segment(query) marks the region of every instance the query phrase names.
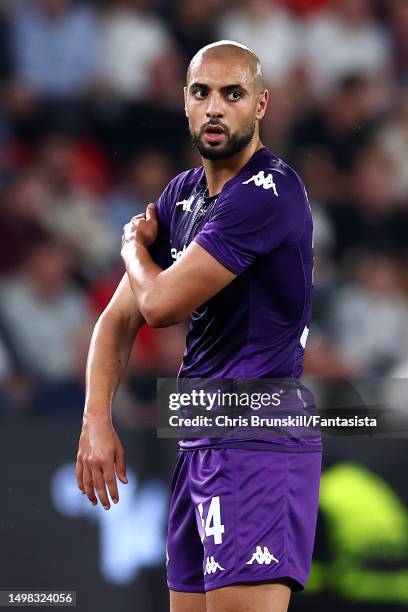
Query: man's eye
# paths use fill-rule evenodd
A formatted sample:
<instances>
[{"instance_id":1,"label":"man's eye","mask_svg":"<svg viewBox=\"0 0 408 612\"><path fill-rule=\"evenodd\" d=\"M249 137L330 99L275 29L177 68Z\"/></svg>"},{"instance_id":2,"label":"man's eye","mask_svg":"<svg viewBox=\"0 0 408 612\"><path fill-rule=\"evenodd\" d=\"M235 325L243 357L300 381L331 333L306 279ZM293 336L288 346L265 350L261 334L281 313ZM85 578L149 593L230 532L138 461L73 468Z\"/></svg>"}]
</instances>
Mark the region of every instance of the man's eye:
<instances>
[{"instance_id":1,"label":"man's eye","mask_svg":"<svg viewBox=\"0 0 408 612\"><path fill-rule=\"evenodd\" d=\"M205 92L202 90L197 90L192 94L198 99L204 99L205 95Z\"/></svg>"},{"instance_id":2,"label":"man's eye","mask_svg":"<svg viewBox=\"0 0 408 612\"><path fill-rule=\"evenodd\" d=\"M227 97L230 101L234 101L238 100L241 96L240 92L236 91L231 91L227 96Z\"/></svg>"}]
</instances>

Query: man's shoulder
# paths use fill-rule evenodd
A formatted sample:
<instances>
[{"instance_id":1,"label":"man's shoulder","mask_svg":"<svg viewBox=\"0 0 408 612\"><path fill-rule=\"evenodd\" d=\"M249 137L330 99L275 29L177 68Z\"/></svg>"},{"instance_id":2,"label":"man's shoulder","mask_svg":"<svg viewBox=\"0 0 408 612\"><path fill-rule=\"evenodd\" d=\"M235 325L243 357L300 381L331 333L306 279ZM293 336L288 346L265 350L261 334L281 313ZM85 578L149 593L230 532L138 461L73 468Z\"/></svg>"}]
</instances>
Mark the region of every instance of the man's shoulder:
<instances>
[{"instance_id":1,"label":"man's shoulder","mask_svg":"<svg viewBox=\"0 0 408 612\"><path fill-rule=\"evenodd\" d=\"M182 172L175 176L169 183L165 191L168 192L169 197L177 198L180 194L193 189L200 180L202 176L203 171L203 167L197 167Z\"/></svg>"},{"instance_id":2,"label":"man's shoulder","mask_svg":"<svg viewBox=\"0 0 408 612\"><path fill-rule=\"evenodd\" d=\"M264 187L266 190L271 188L268 181L263 179L263 175L267 177L271 175L279 182L302 182L301 178L292 166L282 159L272 153L265 147L257 153L253 158L253 163L249 163L242 174L246 176L243 182L250 180L247 184L252 183L256 186ZM252 177L258 177L257 181Z\"/></svg>"},{"instance_id":3,"label":"man's shoulder","mask_svg":"<svg viewBox=\"0 0 408 612\"><path fill-rule=\"evenodd\" d=\"M195 187L202 176L203 171L202 168L195 168L181 172L170 181L157 201L157 210L159 222L169 227L171 222L172 217L177 205L179 202L189 198Z\"/></svg>"},{"instance_id":4,"label":"man's shoulder","mask_svg":"<svg viewBox=\"0 0 408 612\"><path fill-rule=\"evenodd\" d=\"M229 195L246 200L250 198L252 203L260 202L269 203L271 198L282 201L287 199L288 194L291 200L294 194L298 194L303 199L305 194L303 182L299 175L290 165L280 158L274 155L264 146L250 161L234 179L229 186Z\"/></svg>"}]
</instances>

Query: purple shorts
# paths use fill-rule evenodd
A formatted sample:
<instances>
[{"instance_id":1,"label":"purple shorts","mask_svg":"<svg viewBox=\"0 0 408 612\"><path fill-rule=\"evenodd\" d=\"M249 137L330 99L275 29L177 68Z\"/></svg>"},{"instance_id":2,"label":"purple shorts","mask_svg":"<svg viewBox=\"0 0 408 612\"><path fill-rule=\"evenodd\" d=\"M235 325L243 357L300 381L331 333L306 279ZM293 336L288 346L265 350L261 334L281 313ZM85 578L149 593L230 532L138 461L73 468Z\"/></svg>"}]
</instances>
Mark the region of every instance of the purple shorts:
<instances>
[{"instance_id":1,"label":"purple shorts","mask_svg":"<svg viewBox=\"0 0 408 612\"><path fill-rule=\"evenodd\" d=\"M167 575L169 588L175 591L190 592L203 592L232 584L273 580L285 577L293 579L294 590L301 590L307 581L312 558L317 516L322 452L295 452L212 447L186 451L179 451L172 481L172 493L168 527L167 550Z\"/></svg>"}]
</instances>

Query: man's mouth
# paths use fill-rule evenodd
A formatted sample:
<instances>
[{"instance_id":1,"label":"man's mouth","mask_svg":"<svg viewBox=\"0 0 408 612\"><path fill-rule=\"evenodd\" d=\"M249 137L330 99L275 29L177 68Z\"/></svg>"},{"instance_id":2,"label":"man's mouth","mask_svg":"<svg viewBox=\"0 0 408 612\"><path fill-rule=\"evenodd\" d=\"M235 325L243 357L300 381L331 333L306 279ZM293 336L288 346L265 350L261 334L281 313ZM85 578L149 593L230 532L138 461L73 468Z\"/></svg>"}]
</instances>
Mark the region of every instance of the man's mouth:
<instances>
[{"instance_id":1,"label":"man's mouth","mask_svg":"<svg viewBox=\"0 0 408 612\"><path fill-rule=\"evenodd\" d=\"M225 132L223 127L218 125L208 125L204 130L204 137L206 141L213 144L217 144L223 141L225 137Z\"/></svg>"}]
</instances>

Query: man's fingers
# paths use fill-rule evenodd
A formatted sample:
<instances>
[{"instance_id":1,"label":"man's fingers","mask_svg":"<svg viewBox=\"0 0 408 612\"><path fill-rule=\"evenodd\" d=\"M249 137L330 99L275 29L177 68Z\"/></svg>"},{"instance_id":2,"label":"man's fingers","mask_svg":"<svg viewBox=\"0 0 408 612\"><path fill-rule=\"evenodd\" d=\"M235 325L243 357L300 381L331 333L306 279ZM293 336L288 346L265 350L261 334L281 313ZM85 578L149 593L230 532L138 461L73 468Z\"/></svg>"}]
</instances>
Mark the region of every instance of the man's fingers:
<instances>
[{"instance_id":1,"label":"man's fingers","mask_svg":"<svg viewBox=\"0 0 408 612\"><path fill-rule=\"evenodd\" d=\"M83 466L83 481L86 494L89 500L95 505L97 504L97 500L95 495L93 478L92 477L92 473L89 467L85 463Z\"/></svg>"},{"instance_id":2,"label":"man's fingers","mask_svg":"<svg viewBox=\"0 0 408 612\"><path fill-rule=\"evenodd\" d=\"M132 227L132 229L130 229L123 234L122 237L122 242L125 241L129 241L134 239L136 235L136 231L135 228Z\"/></svg>"},{"instance_id":3,"label":"man's fingers","mask_svg":"<svg viewBox=\"0 0 408 612\"><path fill-rule=\"evenodd\" d=\"M109 509L110 505L105 484L105 481L103 476L102 469L98 467L94 467L92 470L92 476L95 488L99 498L101 502L105 509Z\"/></svg>"},{"instance_id":4,"label":"man's fingers","mask_svg":"<svg viewBox=\"0 0 408 612\"><path fill-rule=\"evenodd\" d=\"M146 217L147 221L153 221L157 219L156 204L154 203L149 203L146 210Z\"/></svg>"},{"instance_id":5,"label":"man's fingers","mask_svg":"<svg viewBox=\"0 0 408 612\"><path fill-rule=\"evenodd\" d=\"M135 221L132 220L132 221L125 225L123 229L123 237L125 237L125 238L134 233L135 229L135 224L139 222L137 220Z\"/></svg>"},{"instance_id":6,"label":"man's fingers","mask_svg":"<svg viewBox=\"0 0 408 612\"><path fill-rule=\"evenodd\" d=\"M113 468L113 464L103 470L103 476L113 503L117 503L119 500L119 496L116 478Z\"/></svg>"},{"instance_id":7,"label":"man's fingers","mask_svg":"<svg viewBox=\"0 0 408 612\"><path fill-rule=\"evenodd\" d=\"M115 467L118 477L122 483L127 484L128 482L126 475L125 457L123 448L119 447L116 452L115 459Z\"/></svg>"},{"instance_id":8,"label":"man's fingers","mask_svg":"<svg viewBox=\"0 0 408 612\"><path fill-rule=\"evenodd\" d=\"M146 220L146 214L144 213L140 214L139 214L133 217L128 225L132 227L139 221L142 220Z\"/></svg>"},{"instance_id":9,"label":"man's fingers","mask_svg":"<svg viewBox=\"0 0 408 612\"><path fill-rule=\"evenodd\" d=\"M85 494L85 489L83 479L83 465L82 460L78 459L77 459L75 471L76 473L76 477L77 485L80 491L84 494Z\"/></svg>"}]
</instances>

